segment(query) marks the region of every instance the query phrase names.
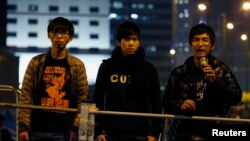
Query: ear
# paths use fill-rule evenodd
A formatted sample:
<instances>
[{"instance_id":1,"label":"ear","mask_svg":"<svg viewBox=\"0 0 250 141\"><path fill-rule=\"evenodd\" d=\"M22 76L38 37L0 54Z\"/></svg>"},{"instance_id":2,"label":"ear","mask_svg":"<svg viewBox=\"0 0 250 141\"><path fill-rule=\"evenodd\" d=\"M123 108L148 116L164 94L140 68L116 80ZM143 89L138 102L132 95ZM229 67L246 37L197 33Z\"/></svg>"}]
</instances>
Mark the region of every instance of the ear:
<instances>
[{"instance_id":1,"label":"ear","mask_svg":"<svg viewBox=\"0 0 250 141\"><path fill-rule=\"evenodd\" d=\"M211 49L211 51L214 50L214 46L212 46Z\"/></svg>"},{"instance_id":2,"label":"ear","mask_svg":"<svg viewBox=\"0 0 250 141\"><path fill-rule=\"evenodd\" d=\"M117 40L116 41L117 46L120 46L120 42L121 41Z\"/></svg>"}]
</instances>

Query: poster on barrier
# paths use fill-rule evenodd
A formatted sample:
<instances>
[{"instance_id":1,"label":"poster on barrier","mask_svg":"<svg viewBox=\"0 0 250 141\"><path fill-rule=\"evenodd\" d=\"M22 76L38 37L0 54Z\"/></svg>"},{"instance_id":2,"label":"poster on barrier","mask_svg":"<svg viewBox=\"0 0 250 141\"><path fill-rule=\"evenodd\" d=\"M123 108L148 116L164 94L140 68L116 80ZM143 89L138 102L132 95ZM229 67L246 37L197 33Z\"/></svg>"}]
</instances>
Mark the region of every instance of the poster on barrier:
<instances>
[{"instance_id":1,"label":"poster on barrier","mask_svg":"<svg viewBox=\"0 0 250 141\"><path fill-rule=\"evenodd\" d=\"M93 114L89 114L89 111L91 111L91 109L95 109L96 105L92 103L83 103L81 104L80 117L79 134L79 141L94 141L94 122L95 118Z\"/></svg>"}]
</instances>

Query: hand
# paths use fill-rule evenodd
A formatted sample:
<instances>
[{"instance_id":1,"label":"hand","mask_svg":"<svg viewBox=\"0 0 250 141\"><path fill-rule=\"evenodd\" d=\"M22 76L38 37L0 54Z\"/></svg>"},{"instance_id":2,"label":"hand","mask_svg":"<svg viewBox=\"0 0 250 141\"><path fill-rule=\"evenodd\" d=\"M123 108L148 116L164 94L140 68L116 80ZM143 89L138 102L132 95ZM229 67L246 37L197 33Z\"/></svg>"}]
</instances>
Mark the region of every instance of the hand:
<instances>
[{"instance_id":1,"label":"hand","mask_svg":"<svg viewBox=\"0 0 250 141\"><path fill-rule=\"evenodd\" d=\"M189 99L185 100L181 105L181 110L183 110L192 111L196 109L196 105L194 101Z\"/></svg>"},{"instance_id":2,"label":"hand","mask_svg":"<svg viewBox=\"0 0 250 141\"><path fill-rule=\"evenodd\" d=\"M74 132L70 130L69 132L70 138L69 136L69 141L74 141L78 138L77 133Z\"/></svg>"},{"instance_id":3,"label":"hand","mask_svg":"<svg viewBox=\"0 0 250 141\"><path fill-rule=\"evenodd\" d=\"M157 139L153 136L148 135L147 137L147 141L157 141Z\"/></svg>"},{"instance_id":4,"label":"hand","mask_svg":"<svg viewBox=\"0 0 250 141\"><path fill-rule=\"evenodd\" d=\"M20 132L19 133L19 140L22 141L29 141L29 136L28 131L22 131Z\"/></svg>"},{"instance_id":5,"label":"hand","mask_svg":"<svg viewBox=\"0 0 250 141\"><path fill-rule=\"evenodd\" d=\"M106 135L105 134L101 134L97 136L96 141L108 141L106 139Z\"/></svg>"},{"instance_id":6,"label":"hand","mask_svg":"<svg viewBox=\"0 0 250 141\"><path fill-rule=\"evenodd\" d=\"M205 65L207 66L203 66L202 69L205 75L207 80L211 83L215 81L216 79L215 71L212 69L210 65Z\"/></svg>"}]
</instances>

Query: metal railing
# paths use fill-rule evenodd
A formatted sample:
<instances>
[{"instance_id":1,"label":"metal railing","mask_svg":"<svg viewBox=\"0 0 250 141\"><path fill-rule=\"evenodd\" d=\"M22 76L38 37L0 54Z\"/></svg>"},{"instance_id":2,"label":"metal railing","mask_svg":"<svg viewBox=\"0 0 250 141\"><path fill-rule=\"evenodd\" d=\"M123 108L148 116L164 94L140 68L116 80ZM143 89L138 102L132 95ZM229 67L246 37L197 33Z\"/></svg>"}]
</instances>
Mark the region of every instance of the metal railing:
<instances>
[{"instance_id":1,"label":"metal railing","mask_svg":"<svg viewBox=\"0 0 250 141\"><path fill-rule=\"evenodd\" d=\"M177 115L161 114L141 113L130 112L110 111L103 111L99 110L96 108L94 103L82 103L81 108L80 110L72 108L59 108L49 107L30 105L24 105L9 103L0 103L0 107L20 108L33 109L38 109L55 110L69 112L80 112L81 118L80 117L79 137L79 141L94 141L94 133L95 115L108 115L127 116L146 117L161 118L165 118L164 128L163 132L161 136L161 141L166 141L167 121L169 119L177 119L196 120L217 121L233 122L242 123L249 123L250 125L250 119L225 118L219 117L213 117L193 116L185 116ZM17 96L17 101L18 99L19 92L17 92L13 87L9 87L1 85L0 86L0 90L13 91L15 92ZM17 134L18 132L18 126L17 128Z\"/></svg>"},{"instance_id":2,"label":"metal railing","mask_svg":"<svg viewBox=\"0 0 250 141\"><path fill-rule=\"evenodd\" d=\"M8 85L0 85L0 91L5 92L12 92L10 93L15 94L15 102L18 103L18 100L20 93L21 92L12 86ZM16 121L16 141L18 141L18 125ZM16 120L17 122L18 114L18 109L16 109ZM7 106L2 106L5 107L9 107Z\"/></svg>"}]
</instances>

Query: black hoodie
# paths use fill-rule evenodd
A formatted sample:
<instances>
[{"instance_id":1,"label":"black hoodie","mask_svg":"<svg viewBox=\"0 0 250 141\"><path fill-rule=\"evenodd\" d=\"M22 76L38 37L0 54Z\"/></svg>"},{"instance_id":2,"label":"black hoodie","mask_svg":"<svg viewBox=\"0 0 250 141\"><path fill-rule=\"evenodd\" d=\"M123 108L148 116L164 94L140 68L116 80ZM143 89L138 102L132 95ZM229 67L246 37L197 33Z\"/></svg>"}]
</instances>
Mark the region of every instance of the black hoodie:
<instances>
[{"instance_id":1,"label":"black hoodie","mask_svg":"<svg viewBox=\"0 0 250 141\"><path fill-rule=\"evenodd\" d=\"M133 112L148 113L155 113L160 114L162 113L161 102L161 97L160 90L158 73L154 65L144 59L145 57L145 53L142 47L139 47L137 51L134 55L126 56L122 55L120 47L117 47L112 53L111 59L104 60L99 69L97 77L95 89L94 100L100 110L115 111ZM100 134L101 131L105 130L106 134L113 133L121 134L138 135L144 135L142 136L152 135L158 137L161 129L161 119L159 118L138 117L130 116L127 117L123 116L109 116L97 115L96 120L97 123L95 136L96 135Z\"/></svg>"}]
</instances>

